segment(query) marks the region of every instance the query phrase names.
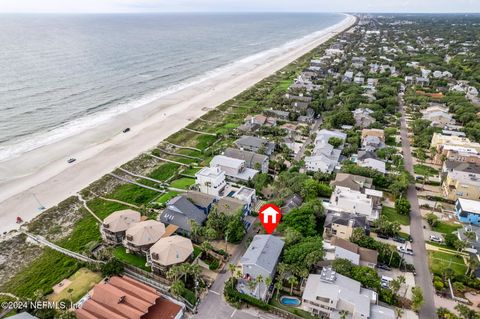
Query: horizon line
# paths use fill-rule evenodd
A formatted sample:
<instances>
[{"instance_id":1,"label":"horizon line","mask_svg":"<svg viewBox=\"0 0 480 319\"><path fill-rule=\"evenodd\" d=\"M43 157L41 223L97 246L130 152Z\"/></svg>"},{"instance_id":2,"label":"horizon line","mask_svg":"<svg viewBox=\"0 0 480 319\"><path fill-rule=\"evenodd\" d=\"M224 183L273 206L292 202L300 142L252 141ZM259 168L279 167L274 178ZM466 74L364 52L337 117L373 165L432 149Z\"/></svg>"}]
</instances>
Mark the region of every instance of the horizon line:
<instances>
[{"instance_id":1,"label":"horizon line","mask_svg":"<svg viewBox=\"0 0 480 319\"><path fill-rule=\"evenodd\" d=\"M110 11L89 12L91 11L79 12L64 11L56 12L41 12L19 11L0 11L0 14L36 14L41 15L48 14L55 15L53 14L64 15L84 15L107 14L123 15L132 14L243 14L247 13L251 14L260 13L279 13L302 14L317 14L321 13L338 14L348 14L352 15L359 14L428 14L463 15L479 15L480 12L470 12L460 11L456 12L448 11L400 11L396 12L388 11L359 11L355 12L339 11L274 11L260 10L252 11L247 10L243 11L144 11L132 12Z\"/></svg>"}]
</instances>

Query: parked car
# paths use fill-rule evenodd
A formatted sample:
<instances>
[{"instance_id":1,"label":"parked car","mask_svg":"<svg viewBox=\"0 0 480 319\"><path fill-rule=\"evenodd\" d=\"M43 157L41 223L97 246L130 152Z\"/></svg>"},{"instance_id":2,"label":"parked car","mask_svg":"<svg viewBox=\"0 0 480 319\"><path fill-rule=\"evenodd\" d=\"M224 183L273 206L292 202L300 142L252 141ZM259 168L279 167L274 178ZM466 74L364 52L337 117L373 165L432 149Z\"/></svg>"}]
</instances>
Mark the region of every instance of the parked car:
<instances>
[{"instance_id":1,"label":"parked car","mask_svg":"<svg viewBox=\"0 0 480 319\"><path fill-rule=\"evenodd\" d=\"M404 238L400 237L396 236L398 237L394 237L393 239L395 242L402 243L402 244L406 242L406 240Z\"/></svg>"},{"instance_id":2,"label":"parked car","mask_svg":"<svg viewBox=\"0 0 480 319\"><path fill-rule=\"evenodd\" d=\"M430 241L438 243L442 243L443 241L443 239L439 236L434 235L430 235L429 240L430 238Z\"/></svg>"},{"instance_id":3,"label":"parked car","mask_svg":"<svg viewBox=\"0 0 480 319\"><path fill-rule=\"evenodd\" d=\"M390 237L386 235L381 233L377 233L377 237L380 238L385 239L389 239Z\"/></svg>"},{"instance_id":4,"label":"parked car","mask_svg":"<svg viewBox=\"0 0 480 319\"><path fill-rule=\"evenodd\" d=\"M390 267L385 264L380 263L376 265L376 267L383 270L390 271L391 269Z\"/></svg>"},{"instance_id":5,"label":"parked car","mask_svg":"<svg viewBox=\"0 0 480 319\"><path fill-rule=\"evenodd\" d=\"M68 162L69 164L74 162L77 160L75 158L71 158L67 160L67 164Z\"/></svg>"},{"instance_id":6,"label":"parked car","mask_svg":"<svg viewBox=\"0 0 480 319\"><path fill-rule=\"evenodd\" d=\"M397 250L398 252L410 255L413 255L413 250L410 248L405 247L405 245L401 245L403 246L397 246Z\"/></svg>"},{"instance_id":7,"label":"parked car","mask_svg":"<svg viewBox=\"0 0 480 319\"><path fill-rule=\"evenodd\" d=\"M123 131L123 133L126 133L130 131L130 128L125 128Z\"/></svg>"}]
</instances>

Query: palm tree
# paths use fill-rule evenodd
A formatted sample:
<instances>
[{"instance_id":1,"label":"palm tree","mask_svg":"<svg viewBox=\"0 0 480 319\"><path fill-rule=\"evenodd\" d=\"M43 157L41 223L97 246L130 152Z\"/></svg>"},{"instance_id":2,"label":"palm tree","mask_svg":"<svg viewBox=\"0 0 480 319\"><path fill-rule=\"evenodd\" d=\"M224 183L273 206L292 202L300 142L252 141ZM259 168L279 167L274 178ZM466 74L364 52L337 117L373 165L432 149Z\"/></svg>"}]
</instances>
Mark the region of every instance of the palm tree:
<instances>
[{"instance_id":1,"label":"palm tree","mask_svg":"<svg viewBox=\"0 0 480 319\"><path fill-rule=\"evenodd\" d=\"M466 274L466 275L470 275L470 276L476 271L480 264L479 260L478 260L476 255L474 256L470 255L468 262L468 268Z\"/></svg>"},{"instance_id":2,"label":"palm tree","mask_svg":"<svg viewBox=\"0 0 480 319\"><path fill-rule=\"evenodd\" d=\"M281 281L279 280L277 280L274 285L274 289L276 290L276 297L278 300L278 295L280 291L280 290L283 286Z\"/></svg>"},{"instance_id":3,"label":"palm tree","mask_svg":"<svg viewBox=\"0 0 480 319\"><path fill-rule=\"evenodd\" d=\"M175 281L177 281L177 280L180 275L180 270L181 270L179 266L175 265L170 268L166 274L167 279Z\"/></svg>"},{"instance_id":4,"label":"palm tree","mask_svg":"<svg viewBox=\"0 0 480 319\"><path fill-rule=\"evenodd\" d=\"M259 274L255 280L256 285L258 285L258 298L260 299L261 294L261 290L260 292L263 282L264 284L264 279L262 275L260 273L260 276Z\"/></svg>"},{"instance_id":5,"label":"palm tree","mask_svg":"<svg viewBox=\"0 0 480 319\"><path fill-rule=\"evenodd\" d=\"M294 285L297 285L298 283L298 281L296 277L292 275L293 276L290 276L287 280L288 282L291 286L290 294L293 294L293 289Z\"/></svg>"},{"instance_id":6,"label":"palm tree","mask_svg":"<svg viewBox=\"0 0 480 319\"><path fill-rule=\"evenodd\" d=\"M227 269L230 273L232 277L235 277L237 268L235 264L230 263L227 265Z\"/></svg>"},{"instance_id":7,"label":"palm tree","mask_svg":"<svg viewBox=\"0 0 480 319\"><path fill-rule=\"evenodd\" d=\"M396 307L395 310L396 317L397 319L401 318L404 312L404 309Z\"/></svg>"},{"instance_id":8,"label":"palm tree","mask_svg":"<svg viewBox=\"0 0 480 319\"><path fill-rule=\"evenodd\" d=\"M340 315L340 319L347 319L348 314L349 316L349 311L345 310L340 310L339 315Z\"/></svg>"},{"instance_id":9,"label":"palm tree","mask_svg":"<svg viewBox=\"0 0 480 319\"><path fill-rule=\"evenodd\" d=\"M191 219L190 222L190 231L192 239L194 242L198 242L199 238L201 235L203 230L202 226L198 224L195 220Z\"/></svg>"}]
</instances>

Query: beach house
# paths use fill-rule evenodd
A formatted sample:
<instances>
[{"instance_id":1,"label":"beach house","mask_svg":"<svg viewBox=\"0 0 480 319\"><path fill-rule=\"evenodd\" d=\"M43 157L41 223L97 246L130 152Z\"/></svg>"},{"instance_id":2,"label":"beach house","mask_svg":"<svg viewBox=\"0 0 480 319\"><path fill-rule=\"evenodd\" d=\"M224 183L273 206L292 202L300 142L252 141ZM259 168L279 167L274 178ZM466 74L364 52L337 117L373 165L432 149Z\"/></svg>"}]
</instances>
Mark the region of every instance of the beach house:
<instances>
[{"instance_id":1,"label":"beach house","mask_svg":"<svg viewBox=\"0 0 480 319\"><path fill-rule=\"evenodd\" d=\"M221 214L229 215L233 215L240 211L242 211L245 215L249 213L249 211L247 208L247 203L239 199L231 197L226 196L221 198L220 199L216 206L217 212Z\"/></svg>"},{"instance_id":2,"label":"beach house","mask_svg":"<svg viewBox=\"0 0 480 319\"><path fill-rule=\"evenodd\" d=\"M159 220L163 223L169 225L173 225L178 226L177 233L183 234L189 236L191 231L191 225L192 221L196 222L199 225L203 225L207 217L205 213L184 196L179 195L169 200L166 204L166 208L160 215Z\"/></svg>"},{"instance_id":3,"label":"beach house","mask_svg":"<svg viewBox=\"0 0 480 319\"><path fill-rule=\"evenodd\" d=\"M386 173L386 163L378 158L376 154L374 152L370 151L359 151L358 153L357 160L357 164L361 167L366 167L374 169L384 174Z\"/></svg>"},{"instance_id":4,"label":"beach house","mask_svg":"<svg viewBox=\"0 0 480 319\"><path fill-rule=\"evenodd\" d=\"M362 229L367 236L370 232L369 224L366 216L357 215L353 215L349 213L333 211L327 211L325 220L324 225L324 231L323 236L325 240L330 240L334 236L347 240L349 240L355 229Z\"/></svg>"},{"instance_id":5,"label":"beach house","mask_svg":"<svg viewBox=\"0 0 480 319\"><path fill-rule=\"evenodd\" d=\"M243 150L232 148L227 148L223 154L228 157L237 159L245 161L245 167L257 170L263 173L268 173L269 163L269 158L265 155Z\"/></svg>"},{"instance_id":6,"label":"beach house","mask_svg":"<svg viewBox=\"0 0 480 319\"><path fill-rule=\"evenodd\" d=\"M215 196L200 192L196 191L191 191L191 190L181 194L184 196L198 208L202 210L205 214L208 214L211 210L215 202L219 199Z\"/></svg>"},{"instance_id":7,"label":"beach house","mask_svg":"<svg viewBox=\"0 0 480 319\"><path fill-rule=\"evenodd\" d=\"M225 156L223 155L214 156L210 163L210 167L214 168L217 167L225 172L225 176L231 181L240 181L247 182L253 179L253 178L258 172L258 170L253 169L246 167L245 161L243 160Z\"/></svg>"},{"instance_id":8,"label":"beach house","mask_svg":"<svg viewBox=\"0 0 480 319\"><path fill-rule=\"evenodd\" d=\"M321 274L309 274L302 297L302 309L320 317L331 318L341 318L343 312L348 312L351 319L396 319L395 313L392 309L377 305L378 297L377 293L371 290L362 287L359 282L337 273L330 268L324 267Z\"/></svg>"},{"instance_id":9,"label":"beach house","mask_svg":"<svg viewBox=\"0 0 480 319\"><path fill-rule=\"evenodd\" d=\"M356 215L365 216L368 221L373 221L379 218L379 209L374 203L374 199L369 196L358 191L355 191L345 187L337 186L332 193L329 204L324 204L328 210L339 212L344 212Z\"/></svg>"},{"instance_id":10,"label":"beach house","mask_svg":"<svg viewBox=\"0 0 480 319\"><path fill-rule=\"evenodd\" d=\"M172 265L174 265L185 262L193 253L194 249L190 239L176 235L162 238L151 247L149 251L149 261L153 272L158 273L165 274Z\"/></svg>"},{"instance_id":11,"label":"beach house","mask_svg":"<svg viewBox=\"0 0 480 319\"><path fill-rule=\"evenodd\" d=\"M185 305L174 299L161 294L154 288L126 275L120 276L114 276L94 286L89 293L87 298L82 299L77 305L79 308L75 310L75 316L79 319L108 318L137 319L146 319L150 318L163 319L180 319L184 316Z\"/></svg>"},{"instance_id":12,"label":"beach house","mask_svg":"<svg viewBox=\"0 0 480 319\"><path fill-rule=\"evenodd\" d=\"M270 156L274 151L275 147L275 143L269 141L263 138L251 136L243 136L235 141L235 145L240 149Z\"/></svg>"},{"instance_id":13,"label":"beach house","mask_svg":"<svg viewBox=\"0 0 480 319\"><path fill-rule=\"evenodd\" d=\"M124 240L126 231L129 227L136 223L140 222L141 216L139 212L129 209L118 211L111 214L104 219L101 226L101 230L102 238L107 242L112 244L116 244L120 243Z\"/></svg>"},{"instance_id":14,"label":"beach house","mask_svg":"<svg viewBox=\"0 0 480 319\"><path fill-rule=\"evenodd\" d=\"M217 167L204 167L199 171L195 174L196 184L199 186L200 192L219 197L222 193L225 188L227 184L226 181L225 172L221 168Z\"/></svg>"},{"instance_id":15,"label":"beach house","mask_svg":"<svg viewBox=\"0 0 480 319\"><path fill-rule=\"evenodd\" d=\"M278 261L284 245L284 241L278 237L271 235L255 235L246 251L241 258L239 264L242 273L242 277L238 283L237 288L240 292L248 294L258 299L265 300L268 289L263 282L256 284L255 288L251 289L248 287L247 282L255 279L260 275L263 279L268 278L272 278L275 272Z\"/></svg>"},{"instance_id":16,"label":"beach house","mask_svg":"<svg viewBox=\"0 0 480 319\"><path fill-rule=\"evenodd\" d=\"M347 135L343 132L326 130L327 129L323 129L318 131L316 136L314 148L311 156L305 157L305 168L309 171L317 172L330 173L334 171L339 164L341 153L341 148L335 148L330 142L332 138L340 140L343 143L346 139Z\"/></svg>"},{"instance_id":17,"label":"beach house","mask_svg":"<svg viewBox=\"0 0 480 319\"><path fill-rule=\"evenodd\" d=\"M452 161L469 163L480 164L480 153L475 148L462 146L448 145L442 144L437 146L435 154L433 160L436 165L442 165L444 161L448 160Z\"/></svg>"},{"instance_id":18,"label":"beach house","mask_svg":"<svg viewBox=\"0 0 480 319\"><path fill-rule=\"evenodd\" d=\"M349 240L334 236L333 236L328 244L327 242L324 243L325 255L324 260L331 261L338 259L347 259L355 265L364 266L374 269L377 266L378 252L375 250L361 247L349 241Z\"/></svg>"},{"instance_id":19,"label":"beach house","mask_svg":"<svg viewBox=\"0 0 480 319\"><path fill-rule=\"evenodd\" d=\"M127 250L129 252L146 255L151 246L159 240L165 233L165 225L161 222L153 220L147 220L131 225L126 231L126 235L123 241L123 245Z\"/></svg>"},{"instance_id":20,"label":"beach house","mask_svg":"<svg viewBox=\"0 0 480 319\"><path fill-rule=\"evenodd\" d=\"M367 108L358 108L353 111L352 111L354 119L355 119L356 126L360 127L361 128L366 128L373 124L376 120L370 115L374 112L371 109Z\"/></svg>"},{"instance_id":21,"label":"beach house","mask_svg":"<svg viewBox=\"0 0 480 319\"><path fill-rule=\"evenodd\" d=\"M444 194L448 200L456 200L459 198L465 198L475 200L480 199L480 174L479 165L474 164L453 162L446 161L443 166L448 168L442 172L447 175L444 179L442 186ZM459 165L464 164L466 165Z\"/></svg>"},{"instance_id":22,"label":"beach house","mask_svg":"<svg viewBox=\"0 0 480 319\"><path fill-rule=\"evenodd\" d=\"M359 191L363 193L365 189L371 189L373 184L373 180L374 179L362 176L344 173L337 173L335 180L330 183L331 185L335 187L337 186L346 187L356 191Z\"/></svg>"},{"instance_id":23,"label":"beach house","mask_svg":"<svg viewBox=\"0 0 480 319\"><path fill-rule=\"evenodd\" d=\"M478 226L480 226L480 201L476 200L472 200L464 198L458 198L455 204L455 212L457 217L462 223L471 224Z\"/></svg>"}]
</instances>

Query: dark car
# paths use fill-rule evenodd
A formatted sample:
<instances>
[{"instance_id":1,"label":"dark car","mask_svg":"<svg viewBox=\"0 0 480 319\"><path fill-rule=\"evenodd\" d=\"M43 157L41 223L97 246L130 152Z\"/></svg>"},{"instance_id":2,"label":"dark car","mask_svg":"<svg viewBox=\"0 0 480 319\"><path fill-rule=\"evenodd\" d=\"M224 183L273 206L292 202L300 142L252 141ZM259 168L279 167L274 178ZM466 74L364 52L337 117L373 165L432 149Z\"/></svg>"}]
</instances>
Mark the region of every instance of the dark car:
<instances>
[{"instance_id":1,"label":"dark car","mask_svg":"<svg viewBox=\"0 0 480 319\"><path fill-rule=\"evenodd\" d=\"M380 263L379 265L378 263L376 267L383 270L390 271L391 269L390 267L384 264Z\"/></svg>"},{"instance_id":2,"label":"dark car","mask_svg":"<svg viewBox=\"0 0 480 319\"><path fill-rule=\"evenodd\" d=\"M72 163L76 161L76 159L75 158L71 158L67 160L67 163Z\"/></svg>"},{"instance_id":3,"label":"dark car","mask_svg":"<svg viewBox=\"0 0 480 319\"><path fill-rule=\"evenodd\" d=\"M379 238L385 239L389 239L390 237L384 234L380 233L378 233L377 236Z\"/></svg>"},{"instance_id":4,"label":"dark car","mask_svg":"<svg viewBox=\"0 0 480 319\"><path fill-rule=\"evenodd\" d=\"M395 237L394 236L393 241L400 243L405 243L406 241L404 238L400 237Z\"/></svg>"},{"instance_id":5,"label":"dark car","mask_svg":"<svg viewBox=\"0 0 480 319\"><path fill-rule=\"evenodd\" d=\"M130 131L130 128L125 128L123 131L123 133L126 133Z\"/></svg>"}]
</instances>

